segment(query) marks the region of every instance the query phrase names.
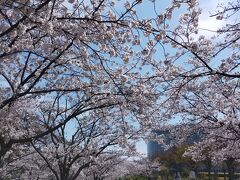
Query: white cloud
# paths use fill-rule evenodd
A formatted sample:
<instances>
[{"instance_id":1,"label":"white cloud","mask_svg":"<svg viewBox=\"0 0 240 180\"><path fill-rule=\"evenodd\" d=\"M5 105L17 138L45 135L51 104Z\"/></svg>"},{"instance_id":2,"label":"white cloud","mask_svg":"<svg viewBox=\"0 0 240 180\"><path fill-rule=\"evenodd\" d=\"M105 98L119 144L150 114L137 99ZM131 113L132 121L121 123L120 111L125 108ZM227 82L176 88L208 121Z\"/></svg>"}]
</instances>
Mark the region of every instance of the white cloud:
<instances>
[{"instance_id":1,"label":"white cloud","mask_svg":"<svg viewBox=\"0 0 240 180\"><path fill-rule=\"evenodd\" d=\"M213 31L216 31L224 25L226 23L222 20L217 20L216 17L210 17L211 15L216 13L217 12L216 8L217 9L218 4L226 3L226 0L217 0L219 1L213 0L199 0L199 5L202 10L202 13L199 18L199 34L209 37L213 36L216 33Z\"/></svg>"}]
</instances>

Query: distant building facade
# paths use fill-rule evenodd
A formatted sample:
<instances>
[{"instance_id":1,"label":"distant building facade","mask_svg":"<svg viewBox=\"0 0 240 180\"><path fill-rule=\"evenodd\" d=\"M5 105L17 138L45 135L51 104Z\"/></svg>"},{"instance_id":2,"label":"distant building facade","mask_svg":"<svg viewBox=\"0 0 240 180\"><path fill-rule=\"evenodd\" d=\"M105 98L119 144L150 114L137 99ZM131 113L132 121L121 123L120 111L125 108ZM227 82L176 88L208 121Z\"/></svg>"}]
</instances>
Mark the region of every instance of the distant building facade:
<instances>
[{"instance_id":1,"label":"distant building facade","mask_svg":"<svg viewBox=\"0 0 240 180\"><path fill-rule=\"evenodd\" d=\"M164 153L164 149L158 142L154 141L149 141L147 145L147 153L148 159L152 160L156 157L157 157L163 154Z\"/></svg>"},{"instance_id":2,"label":"distant building facade","mask_svg":"<svg viewBox=\"0 0 240 180\"><path fill-rule=\"evenodd\" d=\"M153 160L155 158L160 156L164 154L165 150L165 147L164 149L163 144L160 144L156 141L150 140L149 142L148 140L147 147L147 155L149 160ZM154 130L154 134L155 133L159 135L164 135L166 139L167 143L170 142L170 132L166 130L162 131L164 130Z\"/></svg>"},{"instance_id":3,"label":"distant building facade","mask_svg":"<svg viewBox=\"0 0 240 180\"><path fill-rule=\"evenodd\" d=\"M159 157L168 151L165 149L163 144L159 144L157 141L149 140L147 144L147 155L149 160L152 160L156 158L157 157ZM165 142L166 144L170 144L174 137L172 137L170 131L168 130L153 130L153 133L155 133L160 136L164 136ZM188 137L185 143L188 144L193 144L195 142L200 140L200 134L198 133L194 133L189 137ZM174 128L178 128L182 126L177 125L175 126L172 127Z\"/></svg>"}]
</instances>

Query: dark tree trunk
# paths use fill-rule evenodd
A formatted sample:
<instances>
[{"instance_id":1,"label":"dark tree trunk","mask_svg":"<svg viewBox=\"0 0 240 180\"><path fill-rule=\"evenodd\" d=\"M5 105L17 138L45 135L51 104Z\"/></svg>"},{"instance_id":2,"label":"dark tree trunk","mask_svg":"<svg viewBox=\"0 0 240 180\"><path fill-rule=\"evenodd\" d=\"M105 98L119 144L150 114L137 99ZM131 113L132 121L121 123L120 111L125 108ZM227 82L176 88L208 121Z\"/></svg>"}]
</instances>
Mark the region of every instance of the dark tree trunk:
<instances>
[{"instance_id":1,"label":"dark tree trunk","mask_svg":"<svg viewBox=\"0 0 240 180\"><path fill-rule=\"evenodd\" d=\"M212 165L211 160L208 160L207 163L208 177L209 180L211 180L211 173Z\"/></svg>"},{"instance_id":2,"label":"dark tree trunk","mask_svg":"<svg viewBox=\"0 0 240 180\"><path fill-rule=\"evenodd\" d=\"M234 163L235 165L235 160L232 158L230 158L226 160L226 162L228 173L228 179L230 180L234 180L234 175L235 169L234 165L235 167Z\"/></svg>"},{"instance_id":3,"label":"dark tree trunk","mask_svg":"<svg viewBox=\"0 0 240 180\"><path fill-rule=\"evenodd\" d=\"M227 180L225 167L223 170L224 176L224 180Z\"/></svg>"}]
</instances>

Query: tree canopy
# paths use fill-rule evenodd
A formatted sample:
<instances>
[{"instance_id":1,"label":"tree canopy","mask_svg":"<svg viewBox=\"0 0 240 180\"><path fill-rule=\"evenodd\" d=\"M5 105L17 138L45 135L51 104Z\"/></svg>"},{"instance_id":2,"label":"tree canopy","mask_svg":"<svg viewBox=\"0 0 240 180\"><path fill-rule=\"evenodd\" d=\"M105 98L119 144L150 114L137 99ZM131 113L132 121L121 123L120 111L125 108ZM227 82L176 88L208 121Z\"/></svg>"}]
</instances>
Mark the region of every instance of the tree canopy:
<instances>
[{"instance_id":1,"label":"tree canopy","mask_svg":"<svg viewBox=\"0 0 240 180\"><path fill-rule=\"evenodd\" d=\"M209 13L210 17L222 22L222 26L210 37L201 32L198 24L201 17L201 0L170 0L166 8L156 0L130 0L125 2L112 0L2 0L0 4L0 131L0 178L8 177L52 178L60 180L74 180L88 173L88 169L95 167L95 173L104 177L100 172L102 165L114 158L135 155L135 143L138 138L146 136L154 129L167 129L172 127L172 120L182 125L170 130L179 145L195 132L201 134L201 140L188 148L185 154L196 160L204 159L204 150L209 148L212 158L217 162L231 158L238 159L240 133L239 110L239 55L239 14L240 4L238 0L216 4L216 11ZM147 6L151 12L142 13Z\"/></svg>"}]
</instances>

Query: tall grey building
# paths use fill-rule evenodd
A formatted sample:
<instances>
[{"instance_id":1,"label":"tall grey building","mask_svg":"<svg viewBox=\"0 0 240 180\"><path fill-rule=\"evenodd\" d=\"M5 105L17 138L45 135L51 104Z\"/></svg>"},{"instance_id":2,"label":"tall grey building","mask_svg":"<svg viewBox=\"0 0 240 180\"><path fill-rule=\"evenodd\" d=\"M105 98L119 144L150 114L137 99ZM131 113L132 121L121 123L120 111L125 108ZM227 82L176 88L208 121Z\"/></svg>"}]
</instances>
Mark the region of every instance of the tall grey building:
<instances>
[{"instance_id":1,"label":"tall grey building","mask_svg":"<svg viewBox=\"0 0 240 180\"><path fill-rule=\"evenodd\" d=\"M149 142L148 140L147 147L147 152L148 158L149 160L153 160L154 158L159 157L159 156L164 154L165 150L164 146L162 145L164 144L160 144L156 141L150 140ZM164 130L154 130L153 133L155 133L160 136L160 135L164 135L166 143L169 143L171 138L170 137L170 132L166 130L162 131Z\"/></svg>"}]
</instances>

